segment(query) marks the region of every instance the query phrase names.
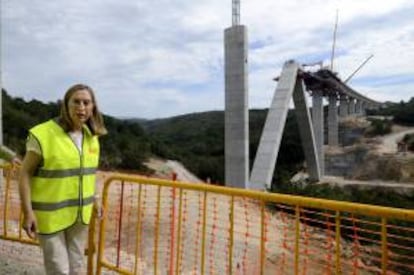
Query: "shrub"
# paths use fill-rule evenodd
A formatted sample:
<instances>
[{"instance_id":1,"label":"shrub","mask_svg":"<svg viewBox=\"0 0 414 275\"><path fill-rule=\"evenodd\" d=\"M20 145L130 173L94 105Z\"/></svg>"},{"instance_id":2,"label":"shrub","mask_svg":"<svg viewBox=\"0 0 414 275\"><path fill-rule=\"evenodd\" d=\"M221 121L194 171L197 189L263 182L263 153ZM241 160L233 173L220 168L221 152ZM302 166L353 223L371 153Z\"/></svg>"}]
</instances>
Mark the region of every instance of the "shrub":
<instances>
[{"instance_id":1,"label":"shrub","mask_svg":"<svg viewBox=\"0 0 414 275\"><path fill-rule=\"evenodd\" d=\"M371 124L367 129L365 133L365 136L371 137L380 135L384 135L390 133L391 131L392 125L392 121L385 119L386 120L376 119L372 119Z\"/></svg>"},{"instance_id":2,"label":"shrub","mask_svg":"<svg viewBox=\"0 0 414 275\"><path fill-rule=\"evenodd\" d=\"M403 143L404 141L407 145L407 149L410 151L414 151L414 134L406 134L403 139Z\"/></svg>"}]
</instances>

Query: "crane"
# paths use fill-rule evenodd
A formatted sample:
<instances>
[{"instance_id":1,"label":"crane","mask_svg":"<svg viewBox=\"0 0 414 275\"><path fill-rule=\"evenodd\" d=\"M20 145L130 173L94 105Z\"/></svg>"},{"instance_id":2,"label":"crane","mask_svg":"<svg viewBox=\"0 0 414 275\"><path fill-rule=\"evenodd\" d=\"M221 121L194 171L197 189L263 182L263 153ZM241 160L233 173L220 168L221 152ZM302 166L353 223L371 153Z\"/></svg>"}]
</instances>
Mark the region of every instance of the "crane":
<instances>
[{"instance_id":1,"label":"crane","mask_svg":"<svg viewBox=\"0 0 414 275\"><path fill-rule=\"evenodd\" d=\"M232 0L232 26L236 26L240 24L240 0Z\"/></svg>"},{"instance_id":2,"label":"crane","mask_svg":"<svg viewBox=\"0 0 414 275\"><path fill-rule=\"evenodd\" d=\"M333 71L334 65L333 66L335 51L336 42L336 38L338 23L338 16L339 12L340 11L336 10L336 17L334 29L333 36L333 42L331 56L331 62L330 67L331 71Z\"/></svg>"},{"instance_id":3,"label":"crane","mask_svg":"<svg viewBox=\"0 0 414 275\"><path fill-rule=\"evenodd\" d=\"M361 68L375 55L371 54L356 70L352 73L350 74L352 75L348 76L344 82L345 83L347 83Z\"/></svg>"}]
</instances>

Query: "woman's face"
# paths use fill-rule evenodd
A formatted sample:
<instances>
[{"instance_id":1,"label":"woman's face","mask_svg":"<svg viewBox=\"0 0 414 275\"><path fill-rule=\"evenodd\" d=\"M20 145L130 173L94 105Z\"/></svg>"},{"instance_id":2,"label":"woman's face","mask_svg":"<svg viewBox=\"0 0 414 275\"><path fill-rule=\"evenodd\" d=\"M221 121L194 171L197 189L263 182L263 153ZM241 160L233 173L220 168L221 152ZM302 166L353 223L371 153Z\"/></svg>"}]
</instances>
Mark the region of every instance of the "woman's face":
<instances>
[{"instance_id":1,"label":"woman's face","mask_svg":"<svg viewBox=\"0 0 414 275\"><path fill-rule=\"evenodd\" d=\"M75 127L74 131L75 130L80 130L83 124L88 121L88 119L92 116L94 103L93 102L92 97L89 91L85 89L77 91L73 93L68 102L68 107L69 115Z\"/></svg>"}]
</instances>

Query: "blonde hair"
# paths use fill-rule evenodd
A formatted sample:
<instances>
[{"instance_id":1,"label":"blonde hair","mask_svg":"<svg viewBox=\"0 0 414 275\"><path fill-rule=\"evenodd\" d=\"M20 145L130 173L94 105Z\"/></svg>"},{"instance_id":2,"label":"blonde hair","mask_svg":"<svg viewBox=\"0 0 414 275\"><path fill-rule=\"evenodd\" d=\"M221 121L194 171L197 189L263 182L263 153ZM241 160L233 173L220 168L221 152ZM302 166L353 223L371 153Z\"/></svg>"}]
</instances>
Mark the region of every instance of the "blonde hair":
<instances>
[{"instance_id":1,"label":"blonde hair","mask_svg":"<svg viewBox=\"0 0 414 275\"><path fill-rule=\"evenodd\" d=\"M74 129L74 124L69 114L68 103L70 99L74 93L80 90L87 90L92 98L93 108L92 114L86 123L87 126L93 135L101 136L107 134L107 131L105 127L102 115L99 110L93 90L89 86L82 84L75 84L68 89L65 94L62 102L61 103L61 107L59 120L63 128L66 132L70 131Z\"/></svg>"}]
</instances>

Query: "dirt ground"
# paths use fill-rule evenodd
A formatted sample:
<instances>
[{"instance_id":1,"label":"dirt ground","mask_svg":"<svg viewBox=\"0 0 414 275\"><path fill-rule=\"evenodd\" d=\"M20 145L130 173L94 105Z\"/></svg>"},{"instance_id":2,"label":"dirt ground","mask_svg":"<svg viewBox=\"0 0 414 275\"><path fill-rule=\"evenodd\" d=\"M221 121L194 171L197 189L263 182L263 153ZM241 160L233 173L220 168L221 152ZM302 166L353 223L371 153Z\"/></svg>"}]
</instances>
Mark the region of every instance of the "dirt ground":
<instances>
[{"instance_id":1,"label":"dirt ground","mask_svg":"<svg viewBox=\"0 0 414 275\"><path fill-rule=\"evenodd\" d=\"M42 266L42 255L38 246L24 245L14 242L0 240L0 275L7 274L18 274L37 275L44 274L44 270ZM267 271L276 270L281 261L292 261L292 253L285 249L280 249L281 245L281 240L280 236L283 236L284 228L293 224L291 220L285 218L285 222L276 214L268 216L269 227L281 230L280 232L273 232L268 236L269 250L269 256L266 260ZM246 229L246 223L235 224L235 229L236 235L240 233L240 238L235 236L235 247L239 247L241 252L245 246L246 234L252 236L260 236L260 228L254 226L259 224L260 211L259 207L249 207L249 213L245 212L246 210L242 204L236 204L235 212L250 218L250 229ZM313 249L315 255L324 255L326 251L319 250L321 242L323 244L326 239L324 232L319 232L311 227L307 227L308 234L313 235L315 239L309 239L309 249ZM168 177L177 165L162 161L156 161L155 165L159 167L164 176ZM313 261L309 257L308 270L308 274L314 274L322 272L318 266L312 265ZM179 172L175 170L181 181L193 181L194 179L186 173ZM188 209L187 218L197 217L198 213L197 207ZM219 216L229 216L224 207L221 207L218 202L220 211L217 211L217 219ZM99 172L98 177L100 183L111 174ZM351 251L351 245L344 242L342 244L344 251ZM210 244L215 242L207 238L206 243ZM216 201L220 202L224 200L218 196ZM208 209L214 209L214 205L208 205ZM244 221L243 216L237 220ZM289 240L286 245L292 246ZM246 253L252 251L244 249ZM364 264L361 261L360 266ZM350 262L349 266L353 266ZM352 255L352 252L347 253ZM362 271L361 274L366 274ZM191 230L189 233L195 231ZM241 259L243 255L240 254ZM224 219L218 219L219 221ZM345 260L350 261L350 259Z\"/></svg>"},{"instance_id":2,"label":"dirt ground","mask_svg":"<svg viewBox=\"0 0 414 275\"><path fill-rule=\"evenodd\" d=\"M45 274L42 262L42 255L39 247L28 245L23 245L19 243L10 241L0 240L0 275L10 275L14 274L19 275L41 275Z\"/></svg>"}]
</instances>

